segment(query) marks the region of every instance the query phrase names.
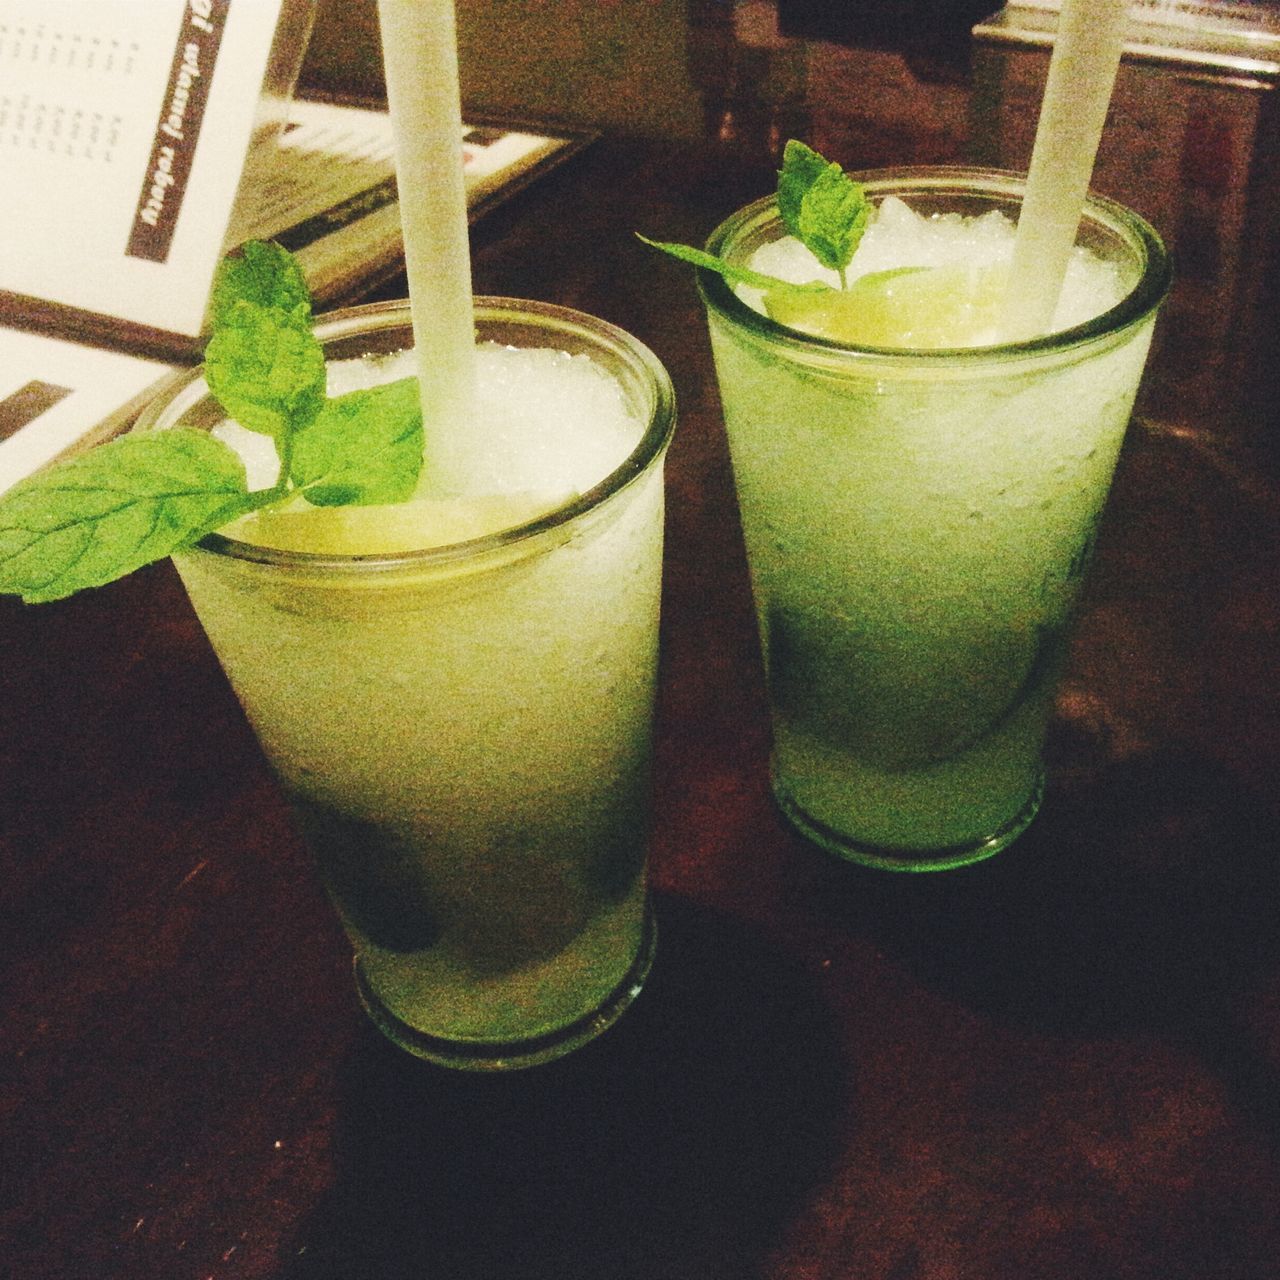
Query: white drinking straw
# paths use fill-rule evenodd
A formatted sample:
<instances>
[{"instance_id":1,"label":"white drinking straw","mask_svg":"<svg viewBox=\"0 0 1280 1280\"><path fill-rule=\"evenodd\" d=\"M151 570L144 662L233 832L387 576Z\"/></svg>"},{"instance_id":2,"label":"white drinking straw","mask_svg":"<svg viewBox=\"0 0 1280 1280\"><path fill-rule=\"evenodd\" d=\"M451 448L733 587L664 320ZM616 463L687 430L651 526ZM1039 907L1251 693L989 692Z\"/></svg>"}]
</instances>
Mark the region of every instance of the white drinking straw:
<instances>
[{"instance_id":1,"label":"white drinking straw","mask_svg":"<svg viewBox=\"0 0 1280 1280\"><path fill-rule=\"evenodd\" d=\"M386 85L394 141L399 203L426 441L422 489L448 493L460 487L473 383L474 326L466 197L463 171L462 126L454 4L451 0L378 0Z\"/></svg>"},{"instance_id":2,"label":"white drinking straw","mask_svg":"<svg viewBox=\"0 0 1280 1280\"><path fill-rule=\"evenodd\" d=\"M1005 336L1011 340L1035 336L1049 331L1075 239L1121 55L1127 0L1063 0L1031 159L1026 192L1018 224L1004 318Z\"/></svg>"}]
</instances>

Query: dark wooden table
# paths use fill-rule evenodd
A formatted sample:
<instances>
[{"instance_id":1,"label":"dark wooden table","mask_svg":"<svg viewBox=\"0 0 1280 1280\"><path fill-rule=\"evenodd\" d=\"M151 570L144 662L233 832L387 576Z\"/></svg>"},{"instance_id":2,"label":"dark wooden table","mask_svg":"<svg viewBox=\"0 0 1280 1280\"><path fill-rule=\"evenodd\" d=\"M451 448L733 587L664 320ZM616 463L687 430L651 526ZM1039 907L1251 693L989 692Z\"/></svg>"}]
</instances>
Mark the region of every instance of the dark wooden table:
<instances>
[{"instance_id":1,"label":"dark wooden table","mask_svg":"<svg viewBox=\"0 0 1280 1280\"><path fill-rule=\"evenodd\" d=\"M1221 413L1177 416L1184 349L1167 343L1154 359L1145 404L1125 451L1054 727L1044 811L1013 849L982 866L932 877L904 877L841 866L788 832L770 804L762 679L730 475L700 309L687 271L652 258L629 232L698 241L721 215L769 187L770 157L730 139L717 151L657 138L607 138L475 228L476 290L542 298L600 313L647 340L673 372L682 418L668 466L669 519L652 879L660 922L659 958L643 997L609 1034L561 1063L504 1078L457 1077L401 1056L366 1026L351 988L348 950L243 718L167 564L55 606L0 605L0 958L0 1272L27 1280L485 1280L502 1277L680 1280L1270 1280L1280 1274L1280 696L1280 513L1273 439L1222 390ZM873 134L837 154L851 166L885 159Z\"/></svg>"}]
</instances>

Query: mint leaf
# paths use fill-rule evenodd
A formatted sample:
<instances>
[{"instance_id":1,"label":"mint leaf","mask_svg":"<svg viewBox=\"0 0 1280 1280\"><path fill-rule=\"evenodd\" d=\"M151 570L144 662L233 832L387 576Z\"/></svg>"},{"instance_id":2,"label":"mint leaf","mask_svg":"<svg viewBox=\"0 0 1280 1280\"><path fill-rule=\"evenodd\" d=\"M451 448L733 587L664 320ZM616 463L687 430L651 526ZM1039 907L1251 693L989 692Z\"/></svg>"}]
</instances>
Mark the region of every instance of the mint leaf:
<instances>
[{"instance_id":1,"label":"mint leaf","mask_svg":"<svg viewBox=\"0 0 1280 1280\"><path fill-rule=\"evenodd\" d=\"M793 138L785 144L782 168L778 173L777 204L785 226L792 235L801 238L799 222L804 196L828 167L829 162L815 150Z\"/></svg>"},{"instance_id":2,"label":"mint leaf","mask_svg":"<svg viewBox=\"0 0 1280 1280\"><path fill-rule=\"evenodd\" d=\"M102 585L189 544L260 503L248 490L243 465L235 452L203 431L177 428L165 432L123 437L19 483L0 499L0 592L19 594L29 603L57 600L84 588Z\"/></svg>"},{"instance_id":3,"label":"mint leaf","mask_svg":"<svg viewBox=\"0 0 1280 1280\"><path fill-rule=\"evenodd\" d=\"M278 246L252 242L220 268L210 306L214 333L206 349L205 376L212 396L240 425L271 437L281 460L281 478L271 489L250 493L240 456L206 432L181 427L122 438L18 484L0 499L0 593L18 594L31 603L58 599L84 588L101 585L183 547L248 512L287 503L300 495L316 506L397 503L413 495L422 461L423 435L416 379L408 379L327 401L325 355L311 328L311 299L296 260Z\"/></svg>"},{"instance_id":4,"label":"mint leaf","mask_svg":"<svg viewBox=\"0 0 1280 1280\"><path fill-rule=\"evenodd\" d=\"M210 319L213 331L232 322L232 313L237 302L244 301L299 317L303 324L309 320L312 310L312 301L305 278L296 260L289 252L276 244L253 241L244 244L239 253L228 257L220 264L212 291Z\"/></svg>"},{"instance_id":5,"label":"mint leaf","mask_svg":"<svg viewBox=\"0 0 1280 1280\"><path fill-rule=\"evenodd\" d=\"M294 439L289 476L307 501L316 506L371 505L399 502L410 498L416 487L423 456L423 429L417 378L406 378L395 382L357 391L329 400L315 420Z\"/></svg>"},{"instance_id":6,"label":"mint leaf","mask_svg":"<svg viewBox=\"0 0 1280 1280\"><path fill-rule=\"evenodd\" d=\"M800 239L823 265L842 274L849 264L866 227L870 208L860 187L850 181L837 166L832 166L813 183L802 201L799 219Z\"/></svg>"},{"instance_id":7,"label":"mint leaf","mask_svg":"<svg viewBox=\"0 0 1280 1280\"><path fill-rule=\"evenodd\" d=\"M826 161L821 155L801 142L790 140L785 147L783 167L779 174L778 195L779 211L788 230L804 244L824 266L840 273L844 285L844 273L865 230L870 212L870 205L861 186L848 178L838 164Z\"/></svg>"},{"instance_id":8,"label":"mint leaf","mask_svg":"<svg viewBox=\"0 0 1280 1280\"><path fill-rule=\"evenodd\" d=\"M636 232L638 238L645 243L683 261L717 272L732 284L738 284L770 291L778 290L797 293L813 293L830 292L832 287L822 282L792 283L730 263L705 251L677 243L654 241Z\"/></svg>"},{"instance_id":9,"label":"mint leaf","mask_svg":"<svg viewBox=\"0 0 1280 1280\"><path fill-rule=\"evenodd\" d=\"M211 391L228 415L250 430L272 436L280 449L290 435L312 422L324 405L326 381L324 354L310 327L309 317L298 310L289 310L242 299L225 302L219 325L205 350L205 377Z\"/></svg>"}]
</instances>

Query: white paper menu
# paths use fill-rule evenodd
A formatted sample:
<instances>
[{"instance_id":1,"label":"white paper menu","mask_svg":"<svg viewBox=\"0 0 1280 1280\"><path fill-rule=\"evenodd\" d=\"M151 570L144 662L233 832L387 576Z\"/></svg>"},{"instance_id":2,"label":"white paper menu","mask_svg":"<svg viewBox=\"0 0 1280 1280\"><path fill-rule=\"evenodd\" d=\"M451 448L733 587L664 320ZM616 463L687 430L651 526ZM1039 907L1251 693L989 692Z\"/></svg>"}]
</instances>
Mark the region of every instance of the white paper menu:
<instances>
[{"instance_id":1,"label":"white paper menu","mask_svg":"<svg viewBox=\"0 0 1280 1280\"><path fill-rule=\"evenodd\" d=\"M176 366L198 360L210 291L221 256L246 238L275 239L296 256L319 309L353 299L400 267L402 248L387 112L289 99L313 17L313 0L0 0L0 493L41 467L126 429L140 406ZM469 208L473 218L585 144L591 135L484 124L465 128L464 169Z\"/></svg>"},{"instance_id":2,"label":"white paper menu","mask_svg":"<svg viewBox=\"0 0 1280 1280\"><path fill-rule=\"evenodd\" d=\"M160 383L175 371L167 364L105 348L97 348L18 330L0 328L0 493L73 447L82 448L108 437L127 425Z\"/></svg>"},{"instance_id":3,"label":"white paper menu","mask_svg":"<svg viewBox=\"0 0 1280 1280\"><path fill-rule=\"evenodd\" d=\"M284 0L0 0L0 171L5 198L0 201L0 290L173 333L197 336L263 99L261 93Z\"/></svg>"}]
</instances>

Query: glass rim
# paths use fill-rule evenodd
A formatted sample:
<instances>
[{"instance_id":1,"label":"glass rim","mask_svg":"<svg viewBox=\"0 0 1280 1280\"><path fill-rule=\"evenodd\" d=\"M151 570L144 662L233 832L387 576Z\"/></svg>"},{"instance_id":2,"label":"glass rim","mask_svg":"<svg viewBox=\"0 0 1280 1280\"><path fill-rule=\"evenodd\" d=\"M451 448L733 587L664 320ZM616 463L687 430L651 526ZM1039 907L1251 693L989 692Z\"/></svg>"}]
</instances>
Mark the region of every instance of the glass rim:
<instances>
[{"instance_id":1,"label":"glass rim","mask_svg":"<svg viewBox=\"0 0 1280 1280\"><path fill-rule=\"evenodd\" d=\"M1081 219L1089 219L1128 242L1141 258L1141 273L1135 285L1116 305L1079 324L1038 337L972 347L924 348L886 347L845 342L808 333L772 320L743 301L724 277L706 267L696 267L697 286L707 308L755 336L796 355L836 357L859 364L969 367L1064 354L1121 333L1149 317L1166 297L1172 278L1172 259L1159 234L1145 218L1117 201L1089 191ZM894 167L848 172L850 178L864 187L868 195L962 192L1020 202L1026 186L1026 173L1006 169L959 165ZM716 255L745 229L778 221L776 195L767 195L742 207L723 220L707 238L705 250Z\"/></svg>"},{"instance_id":2,"label":"glass rim","mask_svg":"<svg viewBox=\"0 0 1280 1280\"><path fill-rule=\"evenodd\" d=\"M267 547L215 532L207 534L190 548L241 561L279 568L342 573L428 569L482 558L488 554L512 549L569 524L596 509L645 475L671 442L676 418L675 393L669 374L650 348L625 330L598 317L554 303L478 294L473 300L476 322L538 323L548 332L576 336L576 351L607 351L634 370L640 383L652 390L643 432L626 459L594 485L535 518L484 535L415 550L347 555ZM315 318L314 331L322 343L357 339L363 334L403 328L412 345L410 303L404 298L326 311ZM212 399L200 366L174 379L141 413L132 431L157 430L177 423L193 408Z\"/></svg>"}]
</instances>

